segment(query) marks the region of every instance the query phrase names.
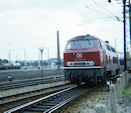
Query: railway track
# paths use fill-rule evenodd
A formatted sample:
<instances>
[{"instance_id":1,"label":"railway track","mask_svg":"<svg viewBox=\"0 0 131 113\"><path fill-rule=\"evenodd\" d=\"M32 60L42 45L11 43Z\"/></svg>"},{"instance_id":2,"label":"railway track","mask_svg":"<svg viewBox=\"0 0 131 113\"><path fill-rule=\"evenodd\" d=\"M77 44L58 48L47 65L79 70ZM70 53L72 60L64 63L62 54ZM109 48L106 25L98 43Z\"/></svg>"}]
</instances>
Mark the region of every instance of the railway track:
<instances>
[{"instance_id":1,"label":"railway track","mask_svg":"<svg viewBox=\"0 0 131 113\"><path fill-rule=\"evenodd\" d=\"M25 104L9 110L4 112L5 113L43 113L43 112L45 113L50 112L50 113L58 109L64 105L68 103L74 99L85 93L91 89L80 86L79 87L75 85L74 85L70 87L54 93L43 97L35 100L31 102Z\"/></svg>"},{"instance_id":2,"label":"railway track","mask_svg":"<svg viewBox=\"0 0 131 113\"><path fill-rule=\"evenodd\" d=\"M3 113L5 110L10 109L23 104L31 101L35 100L44 96L46 96L53 93L58 92L58 91L66 89L70 87L74 86L76 85L68 84L64 84L66 85L61 85L48 88L34 91L33 92L29 92L16 95L5 97L0 99L0 111Z\"/></svg>"},{"instance_id":3,"label":"railway track","mask_svg":"<svg viewBox=\"0 0 131 113\"><path fill-rule=\"evenodd\" d=\"M33 113L52 112L58 109L67 103L78 97L83 94L90 90L90 89L86 87L87 88L78 87L75 85L72 86L67 86L66 89L64 88L53 87L55 88L49 91L44 91L44 92L39 90L35 91L38 93L31 92L26 94L22 94L17 98L16 98L15 94L13 98L11 97L12 99L7 98L9 99L6 101L2 101L2 103L0 98L0 109L3 106L7 106L13 103L14 104L18 102L21 104L17 105L18 107L14 106L16 107L7 108L11 110L6 111L7 109L2 111L2 112L7 113L23 112L24 113ZM26 102L25 100L29 98L33 98L36 97L38 98L33 99L29 100L32 102ZM25 102L23 103L22 103L19 101L23 100ZM54 93L52 95L52 91L56 93ZM48 92L48 97L47 95ZM50 89L49 87L48 89ZM49 94L50 92L50 96ZM60 91L61 90L63 91ZM14 109L11 109L12 108Z\"/></svg>"},{"instance_id":4,"label":"railway track","mask_svg":"<svg viewBox=\"0 0 131 113\"><path fill-rule=\"evenodd\" d=\"M65 80L64 76L60 75L61 76L53 76L47 77L36 79L29 80L15 81L10 82L0 83L0 90L6 90L16 88L27 86L30 86L40 84L52 83L53 82L64 81Z\"/></svg>"}]
</instances>

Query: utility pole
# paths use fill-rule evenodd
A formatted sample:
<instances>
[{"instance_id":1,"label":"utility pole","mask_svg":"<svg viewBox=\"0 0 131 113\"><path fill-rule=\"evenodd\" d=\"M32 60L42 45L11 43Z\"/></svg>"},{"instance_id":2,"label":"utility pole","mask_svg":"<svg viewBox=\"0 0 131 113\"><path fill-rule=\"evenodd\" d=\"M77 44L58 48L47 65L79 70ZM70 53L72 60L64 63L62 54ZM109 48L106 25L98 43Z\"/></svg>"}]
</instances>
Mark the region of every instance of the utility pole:
<instances>
[{"instance_id":1,"label":"utility pole","mask_svg":"<svg viewBox=\"0 0 131 113\"><path fill-rule=\"evenodd\" d=\"M38 67L39 69L41 65L40 64L41 60L40 62L40 51L39 53L40 48L38 48Z\"/></svg>"},{"instance_id":2,"label":"utility pole","mask_svg":"<svg viewBox=\"0 0 131 113\"><path fill-rule=\"evenodd\" d=\"M61 64L60 57L60 51L59 38L59 31L57 31L57 69L61 68L60 67L60 62Z\"/></svg>"},{"instance_id":3,"label":"utility pole","mask_svg":"<svg viewBox=\"0 0 131 113\"><path fill-rule=\"evenodd\" d=\"M8 55L8 62L11 63L10 58L10 54L11 50L9 50Z\"/></svg>"},{"instance_id":4,"label":"utility pole","mask_svg":"<svg viewBox=\"0 0 131 113\"><path fill-rule=\"evenodd\" d=\"M50 64L49 53L49 48L47 48L48 54L48 68L50 68Z\"/></svg>"},{"instance_id":5,"label":"utility pole","mask_svg":"<svg viewBox=\"0 0 131 113\"><path fill-rule=\"evenodd\" d=\"M26 68L26 52L24 48L24 65Z\"/></svg>"},{"instance_id":6,"label":"utility pole","mask_svg":"<svg viewBox=\"0 0 131 113\"><path fill-rule=\"evenodd\" d=\"M122 0L123 4L123 29L124 35L123 33L124 39L124 70L127 70L127 61L126 57L127 59L126 55L127 57L126 52L126 0ZM108 0L109 3L111 3L111 0Z\"/></svg>"},{"instance_id":7,"label":"utility pole","mask_svg":"<svg viewBox=\"0 0 131 113\"><path fill-rule=\"evenodd\" d=\"M126 0L123 0L123 21L124 25L123 23L124 31L124 70L127 70L127 60L126 57L127 59L126 55L127 57L126 52L126 7L125 3L126 5Z\"/></svg>"},{"instance_id":8,"label":"utility pole","mask_svg":"<svg viewBox=\"0 0 131 113\"><path fill-rule=\"evenodd\" d=\"M131 48L131 1L129 0L129 24L130 36L130 50Z\"/></svg>"},{"instance_id":9,"label":"utility pole","mask_svg":"<svg viewBox=\"0 0 131 113\"><path fill-rule=\"evenodd\" d=\"M43 76L43 64L42 61L44 60L42 60L44 48L40 48L41 56L41 76Z\"/></svg>"},{"instance_id":10,"label":"utility pole","mask_svg":"<svg viewBox=\"0 0 131 113\"><path fill-rule=\"evenodd\" d=\"M11 51L14 51L11 49L9 49L8 54L8 63L11 64Z\"/></svg>"},{"instance_id":11,"label":"utility pole","mask_svg":"<svg viewBox=\"0 0 131 113\"><path fill-rule=\"evenodd\" d=\"M117 50L116 38L115 36L115 49Z\"/></svg>"}]
</instances>

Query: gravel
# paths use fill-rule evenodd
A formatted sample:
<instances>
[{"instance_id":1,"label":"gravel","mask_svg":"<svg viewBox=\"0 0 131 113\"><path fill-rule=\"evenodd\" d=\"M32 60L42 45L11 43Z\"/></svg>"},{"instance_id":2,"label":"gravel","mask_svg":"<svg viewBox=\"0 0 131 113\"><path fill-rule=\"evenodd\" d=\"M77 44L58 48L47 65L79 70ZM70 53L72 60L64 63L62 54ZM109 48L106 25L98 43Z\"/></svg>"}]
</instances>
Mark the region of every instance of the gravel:
<instances>
[{"instance_id":1,"label":"gravel","mask_svg":"<svg viewBox=\"0 0 131 113\"><path fill-rule=\"evenodd\" d=\"M105 104L105 103L107 99L107 95L108 97L109 92L107 87L105 87L97 89L92 92L90 92L74 100L68 104L64 106L60 109L55 112L56 113L96 113L95 108L96 104ZM121 104L117 104L117 107L118 113L131 113L131 95L129 96L127 96L122 98L122 102Z\"/></svg>"},{"instance_id":2,"label":"gravel","mask_svg":"<svg viewBox=\"0 0 131 113\"><path fill-rule=\"evenodd\" d=\"M106 88L98 88L94 90L90 92L89 92L86 94L82 96L81 96L78 98L74 100L68 104L64 106L58 111L55 112L57 113L95 113L95 105L99 103L104 104L107 98L108 92L109 94L108 90L102 90Z\"/></svg>"},{"instance_id":3,"label":"gravel","mask_svg":"<svg viewBox=\"0 0 131 113\"><path fill-rule=\"evenodd\" d=\"M121 104L120 103L121 110L122 108L122 113L131 113L131 96L125 96L127 97L123 97L123 100Z\"/></svg>"}]
</instances>

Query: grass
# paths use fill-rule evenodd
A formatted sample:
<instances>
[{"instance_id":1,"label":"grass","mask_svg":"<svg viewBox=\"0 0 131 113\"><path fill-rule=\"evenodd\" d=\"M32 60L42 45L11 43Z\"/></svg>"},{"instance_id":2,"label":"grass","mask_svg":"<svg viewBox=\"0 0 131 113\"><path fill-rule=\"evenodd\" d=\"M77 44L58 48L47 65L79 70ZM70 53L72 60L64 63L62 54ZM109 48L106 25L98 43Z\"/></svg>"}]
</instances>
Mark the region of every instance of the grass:
<instances>
[{"instance_id":1,"label":"grass","mask_svg":"<svg viewBox=\"0 0 131 113\"><path fill-rule=\"evenodd\" d=\"M131 88L126 88L123 93L124 96L131 96Z\"/></svg>"}]
</instances>

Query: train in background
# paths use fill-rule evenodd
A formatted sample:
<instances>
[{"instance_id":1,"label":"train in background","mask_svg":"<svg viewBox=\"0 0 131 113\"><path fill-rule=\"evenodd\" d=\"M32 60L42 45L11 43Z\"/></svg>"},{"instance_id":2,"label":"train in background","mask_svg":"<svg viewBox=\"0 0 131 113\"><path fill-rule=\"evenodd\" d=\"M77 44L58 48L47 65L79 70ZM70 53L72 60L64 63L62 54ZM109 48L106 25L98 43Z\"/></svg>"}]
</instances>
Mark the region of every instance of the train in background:
<instances>
[{"instance_id":1,"label":"train in background","mask_svg":"<svg viewBox=\"0 0 131 113\"><path fill-rule=\"evenodd\" d=\"M97 85L98 82L100 82L108 80L113 76L117 75L119 73L120 69L120 64L116 50L107 42L103 41L100 39L94 36L88 35L84 35L86 36L79 36L72 38L69 40L68 41L64 51L64 72L65 78L73 83L80 84L78 83L84 82L88 84L93 84Z\"/></svg>"},{"instance_id":2,"label":"train in background","mask_svg":"<svg viewBox=\"0 0 131 113\"><path fill-rule=\"evenodd\" d=\"M19 63L5 63L2 65L0 65L0 70L4 70L15 69L20 69L21 68L21 64Z\"/></svg>"}]
</instances>

